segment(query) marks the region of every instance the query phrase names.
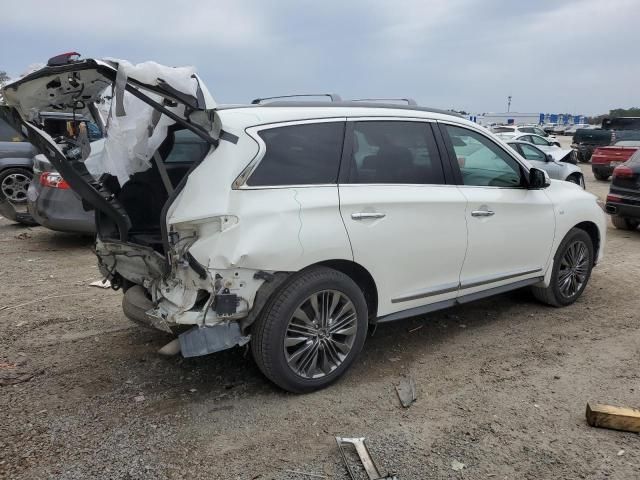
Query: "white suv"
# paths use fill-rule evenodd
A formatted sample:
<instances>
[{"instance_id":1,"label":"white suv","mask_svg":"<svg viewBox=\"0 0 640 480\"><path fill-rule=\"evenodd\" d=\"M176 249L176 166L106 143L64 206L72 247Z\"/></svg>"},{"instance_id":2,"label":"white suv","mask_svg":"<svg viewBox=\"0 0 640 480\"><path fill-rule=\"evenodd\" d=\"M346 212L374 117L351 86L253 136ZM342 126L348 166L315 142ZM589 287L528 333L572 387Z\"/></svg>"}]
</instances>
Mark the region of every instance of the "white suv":
<instances>
[{"instance_id":1,"label":"white suv","mask_svg":"<svg viewBox=\"0 0 640 480\"><path fill-rule=\"evenodd\" d=\"M567 182L549 180L545 173L530 166L508 146L482 128L450 113L417 107L355 102L287 102L218 108L196 75L174 78L175 70L155 65L153 70L110 61L85 61L47 67L5 87L5 99L21 113L32 138L70 184L96 211L98 235L96 250L101 268L114 287L125 290L123 308L130 318L178 334L182 355L195 356L250 343L256 363L268 378L286 390L302 393L323 387L338 379L359 355L370 325L419 315L529 285L537 298L553 306L570 305L581 295L602 252L605 239L605 217L594 196ZM66 158L64 145L57 145L27 120L30 109L51 106L89 110L108 83L115 89L105 153L106 173L99 181L86 174L81 160ZM127 117L139 143L129 151L121 147ZM109 151L121 154L119 168L113 167ZM116 180L121 167L129 167L130 176ZM174 152L173 137L181 134L180 152ZM191 136L193 147L185 147L185 136ZM83 94L81 105L73 91Z\"/></svg>"}]
</instances>

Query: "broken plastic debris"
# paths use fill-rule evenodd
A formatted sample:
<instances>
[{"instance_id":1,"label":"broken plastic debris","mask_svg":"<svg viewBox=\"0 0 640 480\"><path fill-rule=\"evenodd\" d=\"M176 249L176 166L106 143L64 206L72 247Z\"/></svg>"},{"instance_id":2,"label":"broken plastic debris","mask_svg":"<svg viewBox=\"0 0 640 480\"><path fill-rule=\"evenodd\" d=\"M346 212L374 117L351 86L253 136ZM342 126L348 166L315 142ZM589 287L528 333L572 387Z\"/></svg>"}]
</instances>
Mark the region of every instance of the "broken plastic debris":
<instances>
[{"instance_id":1,"label":"broken plastic debris","mask_svg":"<svg viewBox=\"0 0 640 480\"><path fill-rule=\"evenodd\" d=\"M98 280L90 283L89 285L92 286L100 288L107 289L111 287L111 282L107 279L103 279L105 280Z\"/></svg>"},{"instance_id":2,"label":"broken plastic debris","mask_svg":"<svg viewBox=\"0 0 640 480\"><path fill-rule=\"evenodd\" d=\"M457 471L461 471L465 468L465 464L462 463L456 460L454 460L451 462L451 466L452 470Z\"/></svg>"},{"instance_id":3,"label":"broken plastic debris","mask_svg":"<svg viewBox=\"0 0 640 480\"><path fill-rule=\"evenodd\" d=\"M415 402L417 397L416 392L415 383L412 377L409 377L402 380L399 385L396 386L396 391L401 403L404 408L408 408L410 406Z\"/></svg>"}]
</instances>

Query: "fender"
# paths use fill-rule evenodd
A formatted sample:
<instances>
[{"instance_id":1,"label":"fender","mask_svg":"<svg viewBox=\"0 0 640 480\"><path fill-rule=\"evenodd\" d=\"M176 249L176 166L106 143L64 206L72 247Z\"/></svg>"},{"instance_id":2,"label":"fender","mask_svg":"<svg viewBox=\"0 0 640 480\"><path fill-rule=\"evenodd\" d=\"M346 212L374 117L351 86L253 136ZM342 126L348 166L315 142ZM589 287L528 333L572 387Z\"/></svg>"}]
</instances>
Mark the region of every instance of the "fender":
<instances>
[{"instance_id":1,"label":"fender","mask_svg":"<svg viewBox=\"0 0 640 480\"><path fill-rule=\"evenodd\" d=\"M14 167L22 168L26 168L32 171L33 165L33 158L31 157L27 158L23 157L22 158L16 157L10 157L8 158L0 158L0 171L4 170L8 168L16 168Z\"/></svg>"}]
</instances>

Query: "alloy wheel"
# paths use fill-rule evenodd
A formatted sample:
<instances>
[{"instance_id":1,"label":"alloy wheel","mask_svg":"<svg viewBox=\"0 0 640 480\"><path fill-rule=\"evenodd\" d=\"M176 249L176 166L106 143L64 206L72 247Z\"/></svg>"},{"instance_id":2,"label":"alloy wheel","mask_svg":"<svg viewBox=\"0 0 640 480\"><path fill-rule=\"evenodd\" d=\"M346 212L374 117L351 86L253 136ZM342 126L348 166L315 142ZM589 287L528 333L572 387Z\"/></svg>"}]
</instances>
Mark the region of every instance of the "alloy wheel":
<instances>
[{"instance_id":1,"label":"alloy wheel","mask_svg":"<svg viewBox=\"0 0 640 480\"><path fill-rule=\"evenodd\" d=\"M582 240L577 240L568 246L561 260L558 275L558 288L561 294L566 298L570 298L578 293L586 282L589 270L589 250L586 244Z\"/></svg>"},{"instance_id":2,"label":"alloy wheel","mask_svg":"<svg viewBox=\"0 0 640 480\"><path fill-rule=\"evenodd\" d=\"M352 350L356 337L358 327L356 310L354 304L344 293L334 290L322 290L311 295L301 302L293 314L288 323L284 339L284 353L289 368L299 376L308 379L319 378L329 374L340 366Z\"/></svg>"},{"instance_id":3,"label":"alloy wheel","mask_svg":"<svg viewBox=\"0 0 640 480\"><path fill-rule=\"evenodd\" d=\"M3 179L0 188L5 198L11 202L16 203L24 203L27 199L27 191L32 178L22 173L11 173Z\"/></svg>"}]
</instances>

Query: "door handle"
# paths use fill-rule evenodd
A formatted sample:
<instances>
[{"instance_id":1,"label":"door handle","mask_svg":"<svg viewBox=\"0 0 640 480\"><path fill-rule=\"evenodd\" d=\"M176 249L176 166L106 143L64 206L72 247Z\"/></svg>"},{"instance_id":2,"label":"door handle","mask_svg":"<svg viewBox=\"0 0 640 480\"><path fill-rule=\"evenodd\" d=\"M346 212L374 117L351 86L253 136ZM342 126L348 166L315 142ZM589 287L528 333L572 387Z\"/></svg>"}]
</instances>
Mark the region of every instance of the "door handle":
<instances>
[{"instance_id":1,"label":"door handle","mask_svg":"<svg viewBox=\"0 0 640 480\"><path fill-rule=\"evenodd\" d=\"M488 217L492 216L496 213L495 212L491 210L476 210L471 212L472 217Z\"/></svg>"},{"instance_id":2,"label":"door handle","mask_svg":"<svg viewBox=\"0 0 640 480\"><path fill-rule=\"evenodd\" d=\"M374 219L378 219L386 217L386 213L372 212L360 212L356 213L352 213L350 217L354 220Z\"/></svg>"}]
</instances>

